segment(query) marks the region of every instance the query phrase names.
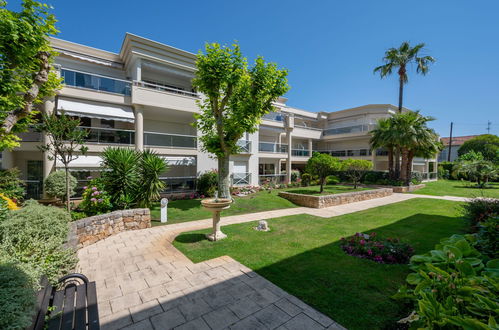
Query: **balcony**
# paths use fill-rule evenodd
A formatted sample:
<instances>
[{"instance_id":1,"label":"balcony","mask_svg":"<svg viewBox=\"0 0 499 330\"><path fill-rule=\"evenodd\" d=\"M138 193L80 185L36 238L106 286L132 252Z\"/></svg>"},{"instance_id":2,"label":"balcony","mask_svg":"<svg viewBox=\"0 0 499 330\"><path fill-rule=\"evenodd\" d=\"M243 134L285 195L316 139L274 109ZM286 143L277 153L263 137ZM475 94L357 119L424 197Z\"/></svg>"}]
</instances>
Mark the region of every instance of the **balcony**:
<instances>
[{"instance_id":1,"label":"balcony","mask_svg":"<svg viewBox=\"0 0 499 330\"><path fill-rule=\"evenodd\" d=\"M292 149L292 156L305 157L311 156L309 150L299 149Z\"/></svg>"},{"instance_id":2,"label":"balcony","mask_svg":"<svg viewBox=\"0 0 499 330\"><path fill-rule=\"evenodd\" d=\"M116 79L94 74L88 73L72 70L65 69L61 69L61 76L65 85L79 88L88 89L124 95L129 96L131 95L131 82L124 80Z\"/></svg>"},{"instance_id":3,"label":"balcony","mask_svg":"<svg viewBox=\"0 0 499 330\"><path fill-rule=\"evenodd\" d=\"M287 151L288 146L285 144L280 144L265 142L260 142L259 145L259 151L261 152L274 153L286 153Z\"/></svg>"},{"instance_id":4,"label":"balcony","mask_svg":"<svg viewBox=\"0 0 499 330\"><path fill-rule=\"evenodd\" d=\"M325 153L330 155L334 157L356 157L371 156L372 154L371 150L369 149L358 149L354 150L313 150L320 153Z\"/></svg>"},{"instance_id":5,"label":"balcony","mask_svg":"<svg viewBox=\"0 0 499 330\"><path fill-rule=\"evenodd\" d=\"M193 92L183 90L179 88L175 88L141 81L134 81L132 88L132 103L162 108L172 109L191 112L198 112L198 107L195 101L199 99L198 94Z\"/></svg>"},{"instance_id":6,"label":"balcony","mask_svg":"<svg viewBox=\"0 0 499 330\"><path fill-rule=\"evenodd\" d=\"M286 176L285 174L262 174L264 175L259 175L259 183L260 185L269 184L281 184L285 182Z\"/></svg>"},{"instance_id":7,"label":"balcony","mask_svg":"<svg viewBox=\"0 0 499 330\"><path fill-rule=\"evenodd\" d=\"M358 125L345 127L335 128L324 129L323 134L325 136L335 135L346 134L361 133L365 133L371 130L372 129L371 125L364 124L366 125Z\"/></svg>"},{"instance_id":8,"label":"balcony","mask_svg":"<svg viewBox=\"0 0 499 330\"><path fill-rule=\"evenodd\" d=\"M262 119L274 121L283 122L285 117L285 115L281 113L277 112L271 112L267 114L265 114L262 118Z\"/></svg>"},{"instance_id":9,"label":"balcony","mask_svg":"<svg viewBox=\"0 0 499 330\"><path fill-rule=\"evenodd\" d=\"M108 128L87 127L81 126L80 129L88 130L88 135L85 140L90 143L107 144L134 145L135 132L131 130L124 130Z\"/></svg>"},{"instance_id":10,"label":"balcony","mask_svg":"<svg viewBox=\"0 0 499 330\"><path fill-rule=\"evenodd\" d=\"M236 145L240 147L240 153L250 153L251 151L251 141L247 140L239 140Z\"/></svg>"},{"instance_id":11,"label":"balcony","mask_svg":"<svg viewBox=\"0 0 499 330\"><path fill-rule=\"evenodd\" d=\"M147 146L152 146L172 148L180 148L197 149L197 137L195 136L187 135L171 134L152 132L144 132L144 144Z\"/></svg>"},{"instance_id":12,"label":"balcony","mask_svg":"<svg viewBox=\"0 0 499 330\"><path fill-rule=\"evenodd\" d=\"M163 194L189 193L194 193L196 190L196 176L187 176L185 177L160 177L160 180L164 182L166 186L162 193Z\"/></svg>"},{"instance_id":13,"label":"balcony","mask_svg":"<svg viewBox=\"0 0 499 330\"><path fill-rule=\"evenodd\" d=\"M251 173L233 173L232 176L232 185L235 186L240 185L238 186L245 185L249 185L251 181Z\"/></svg>"}]
</instances>

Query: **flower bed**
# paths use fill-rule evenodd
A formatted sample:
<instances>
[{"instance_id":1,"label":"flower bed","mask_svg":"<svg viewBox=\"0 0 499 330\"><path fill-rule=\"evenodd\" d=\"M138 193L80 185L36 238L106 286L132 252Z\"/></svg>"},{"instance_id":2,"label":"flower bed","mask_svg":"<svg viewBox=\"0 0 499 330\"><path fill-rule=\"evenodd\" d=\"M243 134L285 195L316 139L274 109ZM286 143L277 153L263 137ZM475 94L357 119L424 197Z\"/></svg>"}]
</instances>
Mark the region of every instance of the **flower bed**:
<instances>
[{"instance_id":1,"label":"flower bed","mask_svg":"<svg viewBox=\"0 0 499 330\"><path fill-rule=\"evenodd\" d=\"M398 238L387 238L385 239L377 237L375 232L369 234L359 233L347 238L341 238L340 246L347 254L361 258L369 259L379 263L392 264L408 264L410 257L414 254L414 249L409 244L401 242Z\"/></svg>"}]
</instances>

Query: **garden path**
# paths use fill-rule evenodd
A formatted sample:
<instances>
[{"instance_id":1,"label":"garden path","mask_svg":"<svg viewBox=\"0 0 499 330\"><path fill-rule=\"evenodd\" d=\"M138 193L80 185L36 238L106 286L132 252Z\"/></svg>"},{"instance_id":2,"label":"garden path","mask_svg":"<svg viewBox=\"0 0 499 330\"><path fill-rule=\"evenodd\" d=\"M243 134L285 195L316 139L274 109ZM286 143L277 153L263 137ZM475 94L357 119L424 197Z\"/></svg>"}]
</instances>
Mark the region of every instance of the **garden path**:
<instances>
[{"instance_id":1,"label":"garden path","mask_svg":"<svg viewBox=\"0 0 499 330\"><path fill-rule=\"evenodd\" d=\"M79 263L77 271L87 275L92 280L96 281L101 325L103 329L280 329L344 329L340 325L228 256L221 257L195 264L173 246L172 242L176 236L183 232L211 227L211 219L207 219L120 233L78 250ZM391 196L321 209L313 209L302 207L225 217L221 218L223 225L247 222L299 214L307 214L323 217L332 217L419 197L455 200L445 197L403 194L395 194Z\"/></svg>"}]
</instances>

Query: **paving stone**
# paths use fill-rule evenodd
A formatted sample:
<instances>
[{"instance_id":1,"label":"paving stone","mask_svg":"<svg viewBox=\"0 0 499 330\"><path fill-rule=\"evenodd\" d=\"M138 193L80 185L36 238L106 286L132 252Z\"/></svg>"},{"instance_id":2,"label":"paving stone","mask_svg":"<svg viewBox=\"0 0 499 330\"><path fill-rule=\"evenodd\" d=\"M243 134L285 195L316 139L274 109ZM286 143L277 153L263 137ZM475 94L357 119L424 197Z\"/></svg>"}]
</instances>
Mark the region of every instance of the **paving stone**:
<instances>
[{"instance_id":1,"label":"paving stone","mask_svg":"<svg viewBox=\"0 0 499 330\"><path fill-rule=\"evenodd\" d=\"M129 309L132 316L133 322L137 322L163 312L163 310L161 306L157 300L154 300L132 307Z\"/></svg>"},{"instance_id":2,"label":"paving stone","mask_svg":"<svg viewBox=\"0 0 499 330\"><path fill-rule=\"evenodd\" d=\"M308 316L303 313L300 313L284 324L285 328L291 330L301 330L305 329L310 330L322 330L326 328Z\"/></svg>"},{"instance_id":3,"label":"paving stone","mask_svg":"<svg viewBox=\"0 0 499 330\"><path fill-rule=\"evenodd\" d=\"M140 297L143 302L147 302L151 300L155 299L168 295L167 291L163 286L159 285L160 286L156 286L144 289L138 292L138 293Z\"/></svg>"},{"instance_id":4,"label":"paving stone","mask_svg":"<svg viewBox=\"0 0 499 330\"><path fill-rule=\"evenodd\" d=\"M231 326L230 327L231 330L265 330L269 329L269 328L260 322L253 316L250 316L238 322Z\"/></svg>"},{"instance_id":5,"label":"paving stone","mask_svg":"<svg viewBox=\"0 0 499 330\"><path fill-rule=\"evenodd\" d=\"M98 308L99 316L102 317L112 314L111 306L110 305L109 301L98 302Z\"/></svg>"},{"instance_id":6,"label":"paving stone","mask_svg":"<svg viewBox=\"0 0 499 330\"><path fill-rule=\"evenodd\" d=\"M230 310L226 307L223 307L204 315L203 318L209 326L213 329L222 329L235 323L240 319Z\"/></svg>"},{"instance_id":7,"label":"paving stone","mask_svg":"<svg viewBox=\"0 0 499 330\"><path fill-rule=\"evenodd\" d=\"M170 294L173 293L181 291L191 286L191 284L187 281L182 279L178 279L166 283L163 286Z\"/></svg>"},{"instance_id":8,"label":"paving stone","mask_svg":"<svg viewBox=\"0 0 499 330\"><path fill-rule=\"evenodd\" d=\"M268 290L267 289L263 289L255 292L247 296L255 302L262 307L265 307L279 300L279 297L278 297Z\"/></svg>"},{"instance_id":9,"label":"paving stone","mask_svg":"<svg viewBox=\"0 0 499 330\"><path fill-rule=\"evenodd\" d=\"M191 320L199 317L211 311L213 309L202 299L192 299L194 300L187 301L179 305L178 308L182 313L187 320Z\"/></svg>"},{"instance_id":10,"label":"paving stone","mask_svg":"<svg viewBox=\"0 0 499 330\"><path fill-rule=\"evenodd\" d=\"M274 303L274 304L289 315L291 316L295 316L302 312L303 310L294 304L290 302L287 298L284 298L280 300Z\"/></svg>"},{"instance_id":11,"label":"paving stone","mask_svg":"<svg viewBox=\"0 0 499 330\"><path fill-rule=\"evenodd\" d=\"M153 329L152 325L149 319L145 319L137 323L134 323L124 328L121 329L123 330L148 330Z\"/></svg>"},{"instance_id":12,"label":"paving stone","mask_svg":"<svg viewBox=\"0 0 499 330\"><path fill-rule=\"evenodd\" d=\"M125 309L107 316L105 317L100 317L100 325L102 330L111 330L120 329L131 324L133 322L128 309Z\"/></svg>"},{"instance_id":13,"label":"paving stone","mask_svg":"<svg viewBox=\"0 0 499 330\"><path fill-rule=\"evenodd\" d=\"M177 308L175 308L170 310L154 316L150 318L150 320L155 330L166 329L170 329L185 323L186 320Z\"/></svg>"},{"instance_id":14,"label":"paving stone","mask_svg":"<svg viewBox=\"0 0 499 330\"><path fill-rule=\"evenodd\" d=\"M223 267L221 266L206 270L205 273L206 274L212 278L218 278L229 273L229 271Z\"/></svg>"},{"instance_id":15,"label":"paving stone","mask_svg":"<svg viewBox=\"0 0 499 330\"><path fill-rule=\"evenodd\" d=\"M323 314L317 311L309 306L308 305L306 309L304 309L304 313L313 319L321 324L325 327L327 327L333 323L334 321L330 318Z\"/></svg>"},{"instance_id":16,"label":"paving stone","mask_svg":"<svg viewBox=\"0 0 499 330\"><path fill-rule=\"evenodd\" d=\"M158 298L159 301L164 311L167 311L174 308L178 306L182 303L186 301L185 299L185 295L181 292L176 292L178 293L171 294Z\"/></svg>"},{"instance_id":17,"label":"paving stone","mask_svg":"<svg viewBox=\"0 0 499 330\"><path fill-rule=\"evenodd\" d=\"M241 319L242 319L260 310L262 308L252 300L248 298L243 298L243 299L235 301L235 302L227 306L240 318Z\"/></svg>"},{"instance_id":18,"label":"paving stone","mask_svg":"<svg viewBox=\"0 0 499 330\"><path fill-rule=\"evenodd\" d=\"M135 306L140 305L142 302L138 294L139 293L132 293L110 300L111 307L114 314L115 313L121 310Z\"/></svg>"},{"instance_id":19,"label":"paving stone","mask_svg":"<svg viewBox=\"0 0 499 330\"><path fill-rule=\"evenodd\" d=\"M99 302L101 301L105 301L113 299L119 297L123 295L119 286L115 286L117 287L105 288L100 288L97 292L97 297Z\"/></svg>"},{"instance_id":20,"label":"paving stone","mask_svg":"<svg viewBox=\"0 0 499 330\"><path fill-rule=\"evenodd\" d=\"M212 268L205 262L201 262L196 264L186 266L192 273L196 273L203 272Z\"/></svg>"},{"instance_id":21,"label":"paving stone","mask_svg":"<svg viewBox=\"0 0 499 330\"><path fill-rule=\"evenodd\" d=\"M226 291L222 290L217 290L216 294L211 293L203 296L204 300L211 306L214 308L222 307L231 303L236 299Z\"/></svg>"},{"instance_id":22,"label":"paving stone","mask_svg":"<svg viewBox=\"0 0 499 330\"><path fill-rule=\"evenodd\" d=\"M201 273L192 274L185 277L185 281L186 280L194 286L199 285L208 281L212 278L205 273L201 272Z\"/></svg>"},{"instance_id":23,"label":"paving stone","mask_svg":"<svg viewBox=\"0 0 499 330\"><path fill-rule=\"evenodd\" d=\"M181 325L175 328L175 330L211 330L210 328L202 318L197 318Z\"/></svg>"},{"instance_id":24,"label":"paving stone","mask_svg":"<svg viewBox=\"0 0 499 330\"><path fill-rule=\"evenodd\" d=\"M231 294L234 298L239 299L243 298L251 294L255 294L255 290L245 283L244 282L240 282L233 285L233 286L228 289L229 294Z\"/></svg>"},{"instance_id":25,"label":"paving stone","mask_svg":"<svg viewBox=\"0 0 499 330\"><path fill-rule=\"evenodd\" d=\"M283 324L291 318L288 314L284 312L274 305L270 305L252 315L255 317L263 324L269 328L274 329Z\"/></svg>"},{"instance_id":26,"label":"paving stone","mask_svg":"<svg viewBox=\"0 0 499 330\"><path fill-rule=\"evenodd\" d=\"M146 282L142 279L139 279L135 280L131 280L123 281L120 283L120 287L123 294L124 295L131 293L138 292L144 289L148 288L148 286Z\"/></svg>"}]
</instances>

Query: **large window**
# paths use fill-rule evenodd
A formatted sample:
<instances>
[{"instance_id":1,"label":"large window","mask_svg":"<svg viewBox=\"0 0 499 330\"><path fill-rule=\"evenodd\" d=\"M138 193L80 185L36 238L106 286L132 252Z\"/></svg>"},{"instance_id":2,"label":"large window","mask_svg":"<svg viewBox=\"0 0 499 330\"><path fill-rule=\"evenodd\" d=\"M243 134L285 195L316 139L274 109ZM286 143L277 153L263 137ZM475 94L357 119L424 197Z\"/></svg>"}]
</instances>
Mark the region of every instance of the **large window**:
<instances>
[{"instance_id":1,"label":"large window","mask_svg":"<svg viewBox=\"0 0 499 330\"><path fill-rule=\"evenodd\" d=\"M65 85L71 86L91 89L108 92L121 94L126 95L131 95L131 83L127 81L116 79L109 78L94 74L86 73L65 69L61 69L61 76Z\"/></svg>"},{"instance_id":2,"label":"large window","mask_svg":"<svg viewBox=\"0 0 499 330\"><path fill-rule=\"evenodd\" d=\"M275 174L275 164L259 164L259 175L270 175Z\"/></svg>"}]
</instances>

